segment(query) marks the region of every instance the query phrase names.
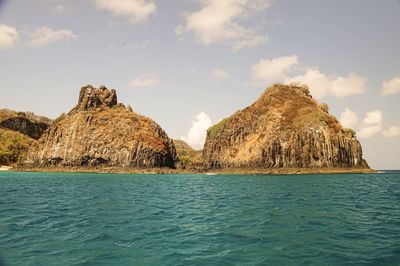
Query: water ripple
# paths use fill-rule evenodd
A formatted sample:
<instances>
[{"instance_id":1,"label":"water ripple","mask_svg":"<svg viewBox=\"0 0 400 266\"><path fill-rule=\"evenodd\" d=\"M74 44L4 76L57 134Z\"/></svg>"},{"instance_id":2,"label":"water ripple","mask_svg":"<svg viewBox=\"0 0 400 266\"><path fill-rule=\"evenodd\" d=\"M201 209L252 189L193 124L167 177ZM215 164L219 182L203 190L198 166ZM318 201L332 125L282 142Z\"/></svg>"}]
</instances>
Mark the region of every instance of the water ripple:
<instances>
[{"instance_id":1,"label":"water ripple","mask_svg":"<svg viewBox=\"0 0 400 266\"><path fill-rule=\"evenodd\" d=\"M238 175L234 176L226 175L209 176L197 175L118 175L46 173L7 173L0 173L0 261L11 265L238 265L400 265L400 175L395 173L360 175L288 175L284 176Z\"/></svg>"}]
</instances>

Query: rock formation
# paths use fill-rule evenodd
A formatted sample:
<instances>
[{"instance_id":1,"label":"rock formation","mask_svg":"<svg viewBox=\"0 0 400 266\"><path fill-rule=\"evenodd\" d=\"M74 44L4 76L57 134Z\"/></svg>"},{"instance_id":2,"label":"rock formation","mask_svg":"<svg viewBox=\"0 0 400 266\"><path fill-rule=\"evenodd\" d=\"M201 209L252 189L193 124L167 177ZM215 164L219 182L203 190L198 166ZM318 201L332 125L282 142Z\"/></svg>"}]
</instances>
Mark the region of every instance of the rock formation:
<instances>
[{"instance_id":1,"label":"rock formation","mask_svg":"<svg viewBox=\"0 0 400 266\"><path fill-rule=\"evenodd\" d=\"M52 122L52 120L46 117L42 116L38 116L31 112L17 112L12 110L6 109L0 109L0 128L7 129L12 131L16 131L33 139L39 139L43 133L49 126Z\"/></svg>"},{"instance_id":2,"label":"rock formation","mask_svg":"<svg viewBox=\"0 0 400 266\"><path fill-rule=\"evenodd\" d=\"M118 104L115 90L109 90L103 86L96 88L89 86L81 88L78 103L68 114L57 119L45 132L28 153L26 164L30 166L49 166L53 165L64 166L111 166L143 168L148 167L169 167L173 168L178 160L173 142L162 129L159 125L150 119L134 112L122 104Z\"/></svg>"},{"instance_id":3,"label":"rock formation","mask_svg":"<svg viewBox=\"0 0 400 266\"><path fill-rule=\"evenodd\" d=\"M8 109L0 109L0 165L14 165L24 160L30 146L39 138L52 122L52 120L43 116L38 116L31 112L18 112Z\"/></svg>"},{"instance_id":4,"label":"rock formation","mask_svg":"<svg viewBox=\"0 0 400 266\"><path fill-rule=\"evenodd\" d=\"M362 148L353 130L343 128L334 116L330 115L326 104L320 104L312 98L307 87L303 85L292 85L275 84L266 90L259 99L250 106L239 111L215 125L208 130L203 153L206 168L318 168L369 168L366 162L362 157Z\"/></svg>"}]
</instances>

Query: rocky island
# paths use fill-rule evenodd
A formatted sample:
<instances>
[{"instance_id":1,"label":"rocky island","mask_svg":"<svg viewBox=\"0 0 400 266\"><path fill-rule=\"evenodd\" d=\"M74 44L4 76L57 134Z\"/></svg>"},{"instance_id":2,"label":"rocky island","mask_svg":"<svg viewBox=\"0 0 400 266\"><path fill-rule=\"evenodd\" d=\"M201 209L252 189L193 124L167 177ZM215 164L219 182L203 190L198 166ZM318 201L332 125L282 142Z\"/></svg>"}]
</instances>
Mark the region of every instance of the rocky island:
<instances>
[{"instance_id":1,"label":"rocky island","mask_svg":"<svg viewBox=\"0 0 400 266\"><path fill-rule=\"evenodd\" d=\"M12 166L17 170L44 171L86 171L139 173L143 172L160 173L188 173L211 172L236 173L306 173L335 172L372 172L367 163L363 158L361 145L352 129L344 128L333 115L329 114L328 106L313 99L306 85L294 84L275 84L270 87L250 106L233 114L208 129L204 149L200 151L194 150L184 141L170 139L163 129L152 120L133 111L131 107L117 102L116 90L110 90L103 86L96 88L90 85L81 88L77 105L72 110L53 121L47 118L36 116L31 113L19 113L3 109L0 113L0 164Z\"/></svg>"},{"instance_id":2,"label":"rocky island","mask_svg":"<svg viewBox=\"0 0 400 266\"><path fill-rule=\"evenodd\" d=\"M28 167L99 167L97 166L143 168L164 167L175 168L175 164L178 160L174 144L161 127L152 120L135 112L129 107L117 102L117 96L115 90L110 90L103 86L96 88L89 85L81 88L77 105L67 114L57 119L44 133L28 152L24 165Z\"/></svg>"},{"instance_id":3,"label":"rocky island","mask_svg":"<svg viewBox=\"0 0 400 266\"><path fill-rule=\"evenodd\" d=\"M336 118L328 113L328 105L319 103L311 97L308 86L296 84L287 85L281 84L275 84L267 89L253 104L212 126L208 131L203 153L205 168L210 169L242 169L255 169L274 172L285 171L289 172L318 171L369 171L369 166L362 156L362 148L353 130L342 127Z\"/></svg>"}]
</instances>

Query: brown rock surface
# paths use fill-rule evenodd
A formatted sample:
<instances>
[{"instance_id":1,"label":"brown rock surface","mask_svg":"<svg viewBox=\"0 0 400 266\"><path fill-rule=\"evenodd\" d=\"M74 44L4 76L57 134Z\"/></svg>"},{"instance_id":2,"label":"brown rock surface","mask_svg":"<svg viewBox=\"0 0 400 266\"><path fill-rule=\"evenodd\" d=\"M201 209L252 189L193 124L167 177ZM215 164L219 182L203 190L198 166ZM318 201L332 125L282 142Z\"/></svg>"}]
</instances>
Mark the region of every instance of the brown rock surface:
<instances>
[{"instance_id":1,"label":"brown rock surface","mask_svg":"<svg viewBox=\"0 0 400 266\"><path fill-rule=\"evenodd\" d=\"M57 119L30 150L27 157L26 165L36 167L41 166L45 167L54 165L65 166L96 166L100 165L109 166L136 167L140 168L151 167L175 167L177 156L173 142L158 124L148 118L131 111L122 104L118 104L115 90L109 90L105 87L95 88L91 86L81 87L78 103L68 114Z\"/></svg>"},{"instance_id":2,"label":"brown rock surface","mask_svg":"<svg viewBox=\"0 0 400 266\"><path fill-rule=\"evenodd\" d=\"M334 116L330 115L326 104L320 104L311 97L307 86L275 84L267 89L255 103L225 119L208 130L203 155L206 167L211 168L291 168L335 167L348 168L369 168L367 163L362 157L362 148L353 130L343 128Z\"/></svg>"}]
</instances>

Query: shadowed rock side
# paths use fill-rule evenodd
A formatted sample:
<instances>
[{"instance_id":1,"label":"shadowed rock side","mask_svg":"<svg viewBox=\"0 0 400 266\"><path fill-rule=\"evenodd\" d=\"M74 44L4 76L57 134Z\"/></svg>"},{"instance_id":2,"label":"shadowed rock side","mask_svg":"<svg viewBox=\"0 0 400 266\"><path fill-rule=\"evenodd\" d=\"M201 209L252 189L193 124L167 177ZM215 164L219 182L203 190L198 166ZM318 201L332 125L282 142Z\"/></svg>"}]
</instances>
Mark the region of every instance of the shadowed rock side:
<instances>
[{"instance_id":1,"label":"shadowed rock side","mask_svg":"<svg viewBox=\"0 0 400 266\"><path fill-rule=\"evenodd\" d=\"M0 128L6 129L18 132L29 137L33 139L39 139L43 132L52 124L52 120L48 118L43 116L39 116L31 112L19 112L8 109L0 109Z\"/></svg>"},{"instance_id":2,"label":"shadowed rock side","mask_svg":"<svg viewBox=\"0 0 400 266\"><path fill-rule=\"evenodd\" d=\"M8 109L0 109L0 165L6 165L13 166L25 160L28 148L39 138L52 122L52 120L46 117L36 115L31 112L19 112Z\"/></svg>"},{"instance_id":3,"label":"shadowed rock side","mask_svg":"<svg viewBox=\"0 0 400 266\"><path fill-rule=\"evenodd\" d=\"M275 84L267 89L255 103L225 119L208 130L203 155L206 167L211 168L234 168L238 167L247 168L311 168L316 167L369 168L367 163L362 157L362 148L353 130L343 128L334 116L330 115L326 104L320 104L312 98L306 86Z\"/></svg>"},{"instance_id":4,"label":"shadowed rock side","mask_svg":"<svg viewBox=\"0 0 400 266\"><path fill-rule=\"evenodd\" d=\"M169 167L174 168L177 157L174 144L160 126L150 119L133 112L122 104L118 104L115 90L109 90L105 87L95 88L91 86L81 88L78 103L67 115L56 120L52 126L45 132L34 147L29 151L26 164L32 166L50 166L54 165L65 166L96 166L100 165L143 168L154 167Z\"/></svg>"},{"instance_id":5,"label":"shadowed rock side","mask_svg":"<svg viewBox=\"0 0 400 266\"><path fill-rule=\"evenodd\" d=\"M33 139L39 139L46 129L48 128L49 124L42 122L36 122L28 119L24 117L11 117L0 122L0 127L8 129L14 131L16 131L28 136Z\"/></svg>"}]
</instances>

